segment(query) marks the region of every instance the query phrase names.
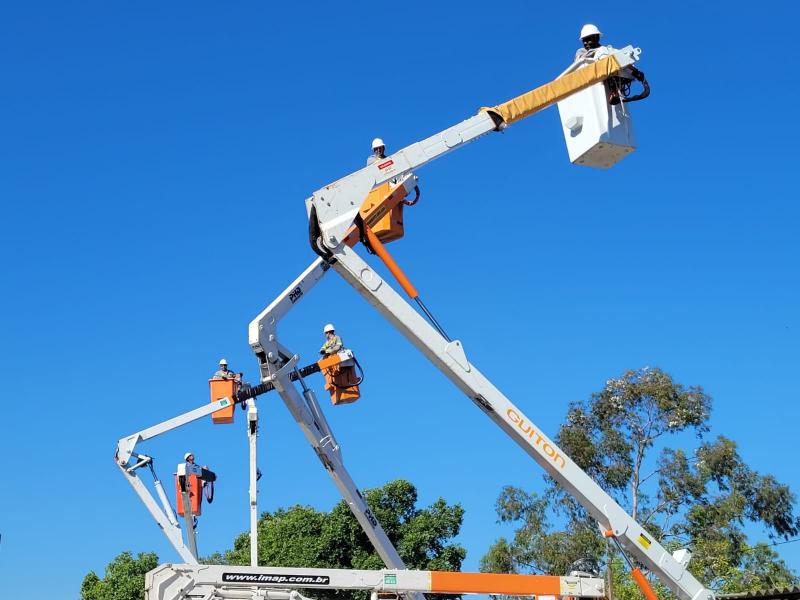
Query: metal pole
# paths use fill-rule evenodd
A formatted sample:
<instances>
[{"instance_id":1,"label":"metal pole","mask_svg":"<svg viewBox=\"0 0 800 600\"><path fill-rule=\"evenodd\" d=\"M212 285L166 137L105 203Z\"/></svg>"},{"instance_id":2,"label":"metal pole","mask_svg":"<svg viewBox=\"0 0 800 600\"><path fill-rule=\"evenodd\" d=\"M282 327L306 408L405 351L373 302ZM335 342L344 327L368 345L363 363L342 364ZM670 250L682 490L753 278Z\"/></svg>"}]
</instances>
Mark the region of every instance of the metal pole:
<instances>
[{"instance_id":1,"label":"metal pole","mask_svg":"<svg viewBox=\"0 0 800 600\"><path fill-rule=\"evenodd\" d=\"M257 470L256 459L257 447L256 443L258 427L258 412L255 404L255 400L251 398L247 402L249 454L249 461L250 481L249 492L250 514L250 566L258 566L258 554L257 531L258 522L257 499Z\"/></svg>"},{"instance_id":2,"label":"metal pole","mask_svg":"<svg viewBox=\"0 0 800 600\"><path fill-rule=\"evenodd\" d=\"M194 516L192 511L190 497L188 489L188 482L183 486L182 495L184 512L189 550L196 561L198 559L198 555L194 523Z\"/></svg>"}]
</instances>

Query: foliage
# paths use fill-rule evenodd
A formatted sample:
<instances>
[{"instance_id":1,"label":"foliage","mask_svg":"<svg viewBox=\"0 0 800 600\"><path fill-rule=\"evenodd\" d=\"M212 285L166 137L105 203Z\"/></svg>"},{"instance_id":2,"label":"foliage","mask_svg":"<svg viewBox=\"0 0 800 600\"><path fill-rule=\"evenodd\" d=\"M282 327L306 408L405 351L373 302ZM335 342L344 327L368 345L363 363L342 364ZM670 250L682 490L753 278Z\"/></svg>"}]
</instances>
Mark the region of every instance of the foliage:
<instances>
[{"instance_id":1,"label":"foliage","mask_svg":"<svg viewBox=\"0 0 800 600\"><path fill-rule=\"evenodd\" d=\"M709 428L708 423L712 399L698 386L686 388L659 369L644 368L637 371L628 371L618 378L608 380L603 390L594 394L588 402L577 402L570 406L565 423L560 429L557 440L569 456L605 489L611 493L629 510L632 517L639 520L639 502L648 499L640 488L647 477L641 474L647 452L663 436L689 431L701 437Z\"/></svg>"},{"instance_id":2,"label":"foliage","mask_svg":"<svg viewBox=\"0 0 800 600\"><path fill-rule=\"evenodd\" d=\"M380 569L385 566L345 502L341 500L330 512L318 511L306 505L262 513L258 523L258 558L261 565L297 567ZM417 489L410 483L402 479L363 493L371 510L409 568L428 570L459 570L466 553L463 547L450 542L460 531L464 510L458 505L449 505L441 498L426 508L417 508ZM129 552L123 552L108 565L104 578L100 579L93 571L87 574L81 587L81 600L142 600L144 589L144 574L158 565L156 554L139 554L135 560ZM250 533L243 533L234 540L233 548L223 553L214 553L200 561L206 564L250 565ZM312 597L320 600L348 597L367 597L363 594L313 590Z\"/></svg>"},{"instance_id":3,"label":"foliage","mask_svg":"<svg viewBox=\"0 0 800 600\"><path fill-rule=\"evenodd\" d=\"M794 513L794 496L788 486L781 484L771 475L761 475L747 466L738 454L735 443L720 435L715 441L701 445L695 452L695 460L690 460L683 450L664 449L659 461L658 511L663 517L661 528L663 538L677 545L690 547L695 554L689 567L700 579L719 589L731 592L793 584L796 578L770 547L763 544L749 547L744 529L749 522L759 525L771 540L786 540L800 533L800 519Z\"/></svg>"},{"instance_id":4,"label":"foliage","mask_svg":"<svg viewBox=\"0 0 800 600\"><path fill-rule=\"evenodd\" d=\"M259 564L301 567L378 569L385 567L345 502L341 501L329 512L321 512L306 506L297 506L262 514L258 524L258 552ZM459 570L466 553L462 547L448 541L459 533L464 511L459 505L449 505L441 498L425 509L416 509L417 491L408 481L396 480L376 489L364 491L364 495L371 510L409 568L428 570ZM244 533L236 538L233 548L221 557L226 564L246 565L250 562L249 533ZM314 598L337 598L353 595L313 590Z\"/></svg>"},{"instance_id":5,"label":"foliage","mask_svg":"<svg viewBox=\"0 0 800 600\"><path fill-rule=\"evenodd\" d=\"M94 571L90 571L85 577L81 586L81 600L142 600L144 596L144 575L158 565L158 557L153 553L139 553L135 559L130 552L122 552L107 565L103 579L99 578Z\"/></svg>"},{"instance_id":6,"label":"foliage","mask_svg":"<svg viewBox=\"0 0 800 600\"><path fill-rule=\"evenodd\" d=\"M771 539L786 539L800 533L800 518L795 514L793 492L770 475L762 475L749 467L738 454L735 442L719 435L714 441L701 441L709 429L711 398L698 386L685 388L660 369L644 368L607 381L605 387L585 402L573 402L556 439L564 451L669 549L688 547L694 554L689 568L704 584L724 592L744 591L797 583L797 577L768 545L748 545L746 531L756 525ZM601 539L597 526L582 507L551 479L543 496L507 486L497 500L498 520L516 525L514 540L499 539L482 559L482 570L498 572L522 572L565 573L576 560L587 559L598 564L604 562L610 596L626 599L640 596L631 579L621 576L622 559ZM679 433L683 443L688 433L701 440L692 454L667 446L668 437ZM666 589L655 584L657 593L666 595Z\"/></svg>"},{"instance_id":7,"label":"foliage","mask_svg":"<svg viewBox=\"0 0 800 600\"><path fill-rule=\"evenodd\" d=\"M554 530L549 519L547 498L509 486L501 492L496 504L496 508L500 522L519 524L512 541L502 538L495 543L481 561L481 570L485 572L511 573L532 572L542 574L566 574L575 560L585 557L599 557L604 553L605 545L597 533L597 526L588 519L574 520L568 530Z\"/></svg>"}]
</instances>

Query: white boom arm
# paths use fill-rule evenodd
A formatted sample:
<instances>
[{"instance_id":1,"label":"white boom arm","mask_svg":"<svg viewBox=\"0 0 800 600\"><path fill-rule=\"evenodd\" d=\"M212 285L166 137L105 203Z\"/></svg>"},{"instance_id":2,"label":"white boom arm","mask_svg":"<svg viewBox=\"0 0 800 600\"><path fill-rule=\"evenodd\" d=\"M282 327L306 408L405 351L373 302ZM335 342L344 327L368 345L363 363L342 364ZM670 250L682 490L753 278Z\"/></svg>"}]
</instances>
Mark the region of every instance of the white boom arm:
<instances>
[{"instance_id":1,"label":"white boom arm","mask_svg":"<svg viewBox=\"0 0 800 600\"><path fill-rule=\"evenodd\" d=\"M503 128L488 110L424 140L404 148L381 162L376 162L317 191L306 201L311 230L318 232L317 249L332 253L328 261L334 269L472 400L563 487L576 498L600 525L605 534L615 537L626 550L658 577L682 600L713 600L714 593L702 585L687 569L689 553L682 553L679 560L669 553L556 445L535 426L530 419L471 365L460 342L447 340L394 291L356 252L343 243L345 234L351 226L365 197L375 186L393 178L408 176L412 170L491 131ZM266 327L265 322L251 322L250 341L256 352L276 344L266 336L258 336L260 343L253 343L258 327ZM639 50L629 46L612 54L622 68L638 59ZM324 266L314 264L296 283L295 294L302 294L305 281L324 272ZM581 73L578 69L565 77Z\"/></svg>"},{"instance_id":2,"label":"white boom arm","mask_svg":"<svg viewBox=\"0 0 800 600\"><path fill-rule=\"evenodd\" d=\"M152 495L136 473L138 469L146 465L152 466L152 457L134 454L134 449L138 443L155 437L204 417L231 404L231 400L226 397L215 402L210 403L119 440L115 456L115 461L123 475L139 497L182 559L188 563L197 564L196 548L192 538L193 530L186 532L189 537L190 548L184 542L180 527L160 482L153 473L157 493L161 502L161 508L156 502ZM140 459L132 464L133 457ZM187 523L191 530L191 522L187 519Z\"/></svg>"},{"instance_id":3,"label":"white boom arm","mask_svg":"<svg viewBox=\"0 0 800 600\"><path fill-rule=\"evenodd\" d=\"M262 378L273 383L278 392L358 521L387 567L405 570L405 565L344 466L339 446L312 390L300 379L303 390L302 397L290 380L290 374L296 370L297 355L285 360L280 368ZM156 478L156 488L163 507L158 506L150 492L137 475L137 469L152 462L150 458L133 452L137 444L207 416L230 405L231 399L223 398L126 437L119 440L115 459L119 468L185 563L197 564L197 550L192 536L191 521L187 519L188 546L184 543L181 530L159 481ZM250 482L251 565L255 566L257 551L255 532L257 531L255 445L257 426L257 413L254 402L251 398L248 402L248 432L250 455ZM327 264L318 258L306 272L316 275L305 281L309 288L327 271ZM295 281L270 307L281 307L297 286ZM260 316L272 325L270 336L274 339L277 320L269 309ZM409 600L425 600L423 595L409 592ZM132 458L144 458L132 464ZM190 505L185 497L184 506Z\"/></svg>"},{"instance_id":4,"label":"white boom arm","mask_svg":"<svg viewBox=\"0 0 800 600\"><path fill-rule=\"evenodd\" d=\"M318 221L323 244L330 249L336 248L353 222L366 196L374 187L392 179L401 177L426 164L493 131L502 130L506 125L493 110L483 110L476 115L441 132L401 149L382 161L377 161L316 191L305 203L310 217ZM639 58L640 49L628 46L609 54L617 68L624 68L633 64ZM543 87L533 91L543 90L545 98L531 110L520 114L515 110L514 121L522 119L558 101L558 91ZM575 93L587 85L585 81L578 81L575 89L566 91L562 97ZM558 78L576 74L575 63ZM523 99L524 95L506 104Z\"/></svg>"},{"instance_id":5,"label":"white boom arm","mask_svg":"<svg viewBox=\"0 0 800 600\"><path fill-rule=\"evenodd\" d=\"M447 341L352 249L343 244L334 254L336 261L332 267L460 389L566 490L573 495L600 525L604 532L612 532L626 550L661 579L681 600L713 600L713 593L700 584L686 568L686 564L677 560L631 517L593 480L581 469L519 409L506 397L469 362L460 340Z\"/></svg>"},{"instance_id":6,"label":"white boom arm","mask_svg":"<svg viewBox=\"0 0 800 600\"><path fill-rule=\"evenodd\" d=\"M249 329L250 343L258 358L263 382L271 381L290 412L298 424L350 509L386 566L395 569L406 569L405 565L345 467L339 446L335 439L313 391L299 378L303 391L302 396L290 381L290 374L296 370L298 356L292 354L277 341L277 324L310 289L314 287L331 267L319 257L263 311L251 323ZM421 594L410 594L417 600L425 600Z\"/></svg>"}]
</instances>

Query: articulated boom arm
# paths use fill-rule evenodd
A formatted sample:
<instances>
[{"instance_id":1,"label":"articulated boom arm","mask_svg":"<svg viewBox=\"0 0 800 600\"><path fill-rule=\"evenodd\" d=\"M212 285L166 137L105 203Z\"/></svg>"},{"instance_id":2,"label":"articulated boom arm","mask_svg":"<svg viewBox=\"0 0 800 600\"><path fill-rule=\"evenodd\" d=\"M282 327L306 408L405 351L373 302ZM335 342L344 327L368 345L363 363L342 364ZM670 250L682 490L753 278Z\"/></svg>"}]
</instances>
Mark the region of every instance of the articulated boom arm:
<instances>
[{"instance_id":1,"label":"articulated boom arm","mask_svg":"<svg viewBox=\"0 0 800 600\"><path fill-rule=\"evenodd\" d=\"M714 594L697 581L686 568L690 554L685 552L670 554L526 416L470 363L460 341L447 339L418 313L350 247L352 225L367 194L377 185L411 175L412 170L491 131L498 131L620 71L638 60L639 50L629 46L582 68L571 68L556 80L493 108L483 108L477 115L424 140L411 145L386 158L324 187L307 200L311 234L317 251L353 287L561 485L579 501L599 524L604 534L613 538L639 562L655 574L682 600L713 600ZM302 295L307 280L317 280L325 263L315 263L296 283L295 295ZM263 320L251 323L251 345L256 349L274 344L253 328L258 325L269 327Z\"/></svg>"},{"instance_id":2,"label":"articulated boom arm","mask_svg":"<svg viewBox=\"0 0 800 600\"><path fill-rule=\"evenodd\" d=\"M333 268L504 431L552 477L579 502L599 524L604 534L617 539L624 549L655 574L682 600L713 600L713 593L698 582L686 568L688 557L679 561L659 544L652 536L633 519L593 480L577 465L520 410L468 361L464 348L459 340L448 341L409 304L368 264L350 247L343 245L333 253Z\"/></svg>"},{"instance_id":3,"label":"articulated boom arm","mask_svg":"<svg viewBox=\"0 0 800 600\"><path fill-rule=\"evenodd\" d=\"M311 226L318 227L322 244L332 250L342 242L368 193L376 186L409 173L413 170L492 131L499 131L550 106L571 95L605 79L638 61L639 49L628 46L601 59L564 74L555 80L492 108L484 108L476 115L435 135L406 147L386 158L334 182L315 192L306 202L309 218L316 222Z\"/></svg>"}]
</instances>

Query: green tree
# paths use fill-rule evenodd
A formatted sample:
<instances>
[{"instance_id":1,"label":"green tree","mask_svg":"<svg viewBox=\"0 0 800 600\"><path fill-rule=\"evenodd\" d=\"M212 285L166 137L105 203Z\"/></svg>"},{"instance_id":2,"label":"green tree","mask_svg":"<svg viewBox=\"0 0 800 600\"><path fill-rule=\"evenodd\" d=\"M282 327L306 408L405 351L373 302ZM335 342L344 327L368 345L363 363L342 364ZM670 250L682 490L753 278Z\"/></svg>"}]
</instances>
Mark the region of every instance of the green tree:
<instances>
[{"instance_id":1,"label":"green tree","mask_svg":"<svg viewBox=\"0 0 800 600\"><path fill-rule=\"evenodd\" d=\"M379 569L385 567L345 502L341 500L330 512L318 511L306 505L262 513L258 523L258 552L260 565L297 567ZM463 547L450 542L459 533L464 512L460 505L449 505L441 498L426 508L417 508L417 490L410 482L397 480L375 489L365 491L364 496L371 510L409 568L428 570L459 570L466 553ZM81 587L81 600L140 600L144 596L144 574L158 565L156 554L139 554L135 560L129 551L118 555L107 567L105 575L101 580L93 571L87 574ZM233 548L223 553L214 553L200 561L207 564L250 565L250 533L243 533L234 539ZM345 597L353 594L313 590L312 597L322 600Z\"/></svg>"},{"instance_id":2,"label":"green tree","mask_svg":"<svg viewBox=\"0 0 800 600\"><path fill-rule=\"evenodd\" d=\"M90 571L85 577L81 586L81 600L140 600L144 599L145 574L158 565L158 557L153 553L139 553L135 559L130 552L122 552L107 565L103 579L99 578L94 571Z\"/></svg>"},{"instance_id":3,"label":"green tree","mask_svg":"<svg viewBox=\"0 0 800 600\"><path fill-rule=\"evenodd\" d=\"M607 381L603 389L584 402L572 403L556 439L565 452L670 550L686 546L694 553L689 569L709 586L722 591L746 591L766 586L785 585L798 580L770 547L762 545L748 546L745 527L756 524L771 539L786 539L800 532L800 520L794 512L794 494L771 476L759 474L744 463L732 441L722 437L708 443L701 440L709 430L711 399L699 386L684 387L660 369L644 368ZM497 541L481 560L484 571L565 573L576 560L585 559L596 564L604 563L610 595L622 599L639 597L629 578L621 575L622 559L607 545L585 510L550 478L543 496L508 487L498 497L497 510L500 521L516 525L514 539ZM692 456L668 446L669 436L680 435L681 445L685 446L687 434L700 440ZM656 585L657 593L666 591Z\"/></svg>"},{"instance_id":4,"label":"green tree","mask_svg":"<svg viewBox=\"0 0 800 600\"><path fill-rule=\"evenodd\" d=\"M379 569L385 567L345 502L341 501L329 512L322 512L306 506L299 506L262 513L258 525L258 564L278 566L337 568ZM408 568L428 570L459 570L466 553L463 547L449 541L459 533L463 517L463 509L458 505L449 505L441 498L426 508L417 508L417 490L409 481L397 480L375 489L365 491L363 496ZM250 533L243 533L236 538L232 549L212 559L234 565L248 565L250 561ZM314 590L313 597L322 599L343 597L340 593Z\"/></svg>"}]
</instances>

